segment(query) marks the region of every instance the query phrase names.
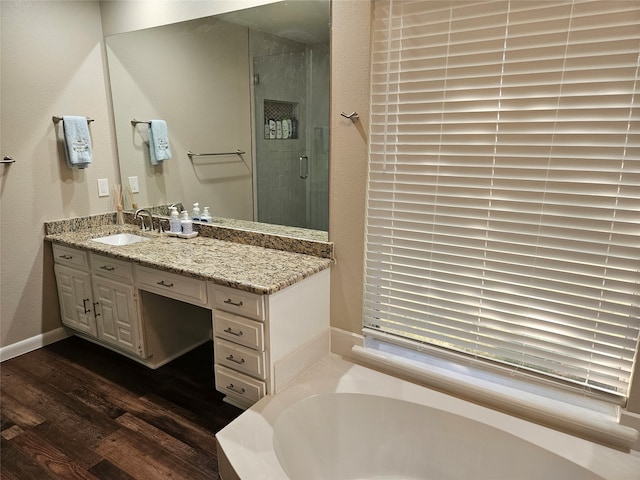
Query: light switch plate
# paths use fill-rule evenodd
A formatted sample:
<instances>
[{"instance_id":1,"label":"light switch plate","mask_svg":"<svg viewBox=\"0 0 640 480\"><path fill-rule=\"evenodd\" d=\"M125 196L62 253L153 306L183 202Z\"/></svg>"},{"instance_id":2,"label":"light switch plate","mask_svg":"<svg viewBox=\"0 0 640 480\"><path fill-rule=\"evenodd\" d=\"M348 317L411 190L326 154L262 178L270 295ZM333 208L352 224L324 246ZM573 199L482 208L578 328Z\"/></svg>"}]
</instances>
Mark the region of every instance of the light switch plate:
<instances>
[{"instance_id":1,"label":"light switch plate","mask_svg":"<svg viewBox=\"0 0 640 480\"><path fill-rule=\"evenodd\" d=\"M131 193L139 193L139 189L138 178L137 176L130 176L132 177L128 177L128 180Z\"/></svg>"},{"instance_id":2,"label":"light switch plate","mask_svg":"<svg viewBox=\"0 0 640 480\"><path fill-rule=\"evenodd\" d=\"M101 197L109 196L109 188L108 179L99 179L97 180L98 184L98 196Z\"/></svg>"}]
</instances>

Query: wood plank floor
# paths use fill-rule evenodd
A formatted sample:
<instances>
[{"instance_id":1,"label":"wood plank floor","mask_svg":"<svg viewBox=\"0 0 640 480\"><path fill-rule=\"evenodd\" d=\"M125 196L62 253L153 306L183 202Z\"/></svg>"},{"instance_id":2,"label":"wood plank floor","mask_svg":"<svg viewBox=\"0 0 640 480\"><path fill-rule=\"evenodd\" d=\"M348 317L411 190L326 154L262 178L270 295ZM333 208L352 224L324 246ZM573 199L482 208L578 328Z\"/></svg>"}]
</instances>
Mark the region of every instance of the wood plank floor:
<instances>
[{"instance_id":1,"label":"wood plank floor","mask_svg":"<svg viewBox=\"0 0 640 480\"><path fill-rule=\"evenodd\" d=\"M213 382L213 344L208 343L156 370L152 370L108 350L76 337L70 338L4 362L0 366L1 379L0 388L0 476L2 480L51 479L215 479L219 479L214 434L243 412L237 408L222 402L222 395L215 390Z\"/></svg>"}]
</instances>

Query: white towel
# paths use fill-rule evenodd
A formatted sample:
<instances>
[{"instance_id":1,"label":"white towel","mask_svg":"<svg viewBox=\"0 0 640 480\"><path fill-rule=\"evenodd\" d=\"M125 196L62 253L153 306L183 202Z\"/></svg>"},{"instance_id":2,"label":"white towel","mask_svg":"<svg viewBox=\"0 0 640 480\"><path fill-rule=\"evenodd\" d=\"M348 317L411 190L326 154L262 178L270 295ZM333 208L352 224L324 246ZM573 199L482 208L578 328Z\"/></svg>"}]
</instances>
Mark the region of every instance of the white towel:
<instances>
[{"instance_id":1,"label":"white towel","mask_svg":"<svg viewBox=\"0 0 640 480\"><path fill-rule=\"evenodd\" d=\"M87 118L82 116L63 116L63 130L64 134L66 158L68 166L83 169L89 166L92 161L92 150Z\"/></svg>"},{"instance_id":2,"label":"white towel","mask_svg":"<svg viewBox=\"0 0 640 480\"><path fill-rule=\"evenodd\" d=\"M169 145L167 123L163 120L150 120L149 137L150 160L152 165L156 165L165 160L169 160L171 157L171 153Z\"/></svg>"}]
</instances>

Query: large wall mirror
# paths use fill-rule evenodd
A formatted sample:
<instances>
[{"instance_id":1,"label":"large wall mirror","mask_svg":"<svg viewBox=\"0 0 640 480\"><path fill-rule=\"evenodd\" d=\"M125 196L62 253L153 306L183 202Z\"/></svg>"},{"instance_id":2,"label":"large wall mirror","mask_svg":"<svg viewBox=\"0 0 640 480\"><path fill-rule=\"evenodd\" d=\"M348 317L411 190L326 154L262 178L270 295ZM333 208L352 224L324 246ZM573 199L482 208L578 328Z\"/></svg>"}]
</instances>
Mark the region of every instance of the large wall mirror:
<instances>
[{"instance_id":1,"label":"large wall mirror","mask_svg":"<svg viewBox=\"0 0 640 480\"><path fill-rule=\"evenodd\" d=\"M329 98L329 51L330 9L329 0L298 0L275 3L228 13L108 36L106 44L122 185L126 191L132 182L138 186L138 192L125 195L125 206L149 206L180 202L189 212L193 203L208 207L215 218L235 219L324 231L328 230ZM151 165L148 146L149 120L161 119L167 122L172 158L157 165Z\"/></svg>"}]
</instances>

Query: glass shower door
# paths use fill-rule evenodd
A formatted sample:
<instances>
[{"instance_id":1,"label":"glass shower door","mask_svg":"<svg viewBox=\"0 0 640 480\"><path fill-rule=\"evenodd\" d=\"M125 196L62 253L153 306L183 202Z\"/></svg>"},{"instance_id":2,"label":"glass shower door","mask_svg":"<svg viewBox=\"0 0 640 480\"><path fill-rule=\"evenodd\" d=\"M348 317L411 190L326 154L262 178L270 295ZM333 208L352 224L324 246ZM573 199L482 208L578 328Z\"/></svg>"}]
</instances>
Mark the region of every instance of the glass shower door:
<instances>
[{"instance_id":1,"label":"glass shower door","mask_svg":"<svg viewBox=\"0 0 640 480\"><path fill-rule=\"evenodd\" d=\"M300 52L258 56L253 60L256 139L255 192L257 213L256 220L261 222L323 230L328 230L328 77L328 46L324 55L317 54L316 50L309 48Z\"/></svg>"}]
</instances>

